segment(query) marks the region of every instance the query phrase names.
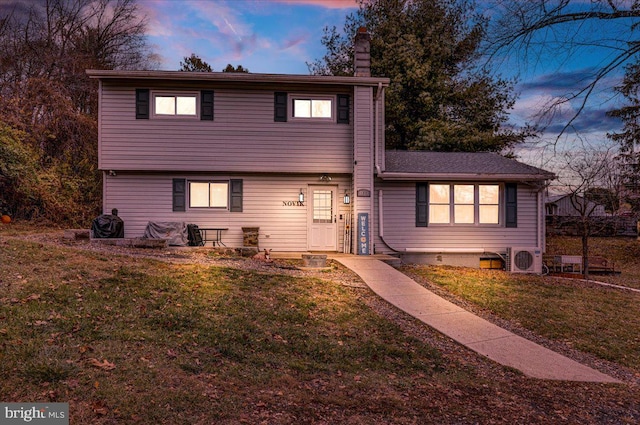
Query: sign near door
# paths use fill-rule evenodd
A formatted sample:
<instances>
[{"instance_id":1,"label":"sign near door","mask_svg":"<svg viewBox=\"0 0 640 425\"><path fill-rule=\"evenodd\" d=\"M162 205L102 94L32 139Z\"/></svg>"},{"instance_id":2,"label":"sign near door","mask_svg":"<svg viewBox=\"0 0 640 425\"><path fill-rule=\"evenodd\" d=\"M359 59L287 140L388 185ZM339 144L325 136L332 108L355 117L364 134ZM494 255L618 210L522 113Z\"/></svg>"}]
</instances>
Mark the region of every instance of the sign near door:
<instances>
[{"instance_id":1,"label":"sign near door","mask_svg":"<svg viewBox=\"0 0 640 425\"><path fill-rule=\"evenodd\" d=\"M368 213L358 213L358 255L369 255L369 217Z\"/></svg>"}]
</instances>

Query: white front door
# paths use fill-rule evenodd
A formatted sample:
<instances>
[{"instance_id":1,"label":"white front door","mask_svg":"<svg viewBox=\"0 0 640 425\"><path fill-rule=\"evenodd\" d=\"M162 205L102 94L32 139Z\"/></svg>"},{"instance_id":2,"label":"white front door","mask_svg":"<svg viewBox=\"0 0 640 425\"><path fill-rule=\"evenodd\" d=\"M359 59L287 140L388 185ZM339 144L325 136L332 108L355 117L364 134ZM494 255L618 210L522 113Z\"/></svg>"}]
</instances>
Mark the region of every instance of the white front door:
<instances>
[{"instance_id":1,"label":"white front door","mask_svg":"<svg viewBox=\"0 0 640 425\"><path fill-rule=\"evenodd\" d=\"M309 209L308 214L309 220L309 230L308 249L314 251L337 251L336 196L337 190L337 186L309 186Z\"/></svg>"}]
</instances>

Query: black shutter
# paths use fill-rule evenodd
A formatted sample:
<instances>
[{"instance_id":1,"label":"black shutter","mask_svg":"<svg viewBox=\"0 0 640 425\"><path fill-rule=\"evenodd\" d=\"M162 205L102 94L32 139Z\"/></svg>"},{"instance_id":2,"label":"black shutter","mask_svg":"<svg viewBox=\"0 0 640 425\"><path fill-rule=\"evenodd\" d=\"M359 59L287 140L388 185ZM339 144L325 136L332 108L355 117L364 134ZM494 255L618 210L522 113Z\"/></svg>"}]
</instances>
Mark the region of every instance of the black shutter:
<instances>
[{"instance_id":1,"label":"black shutter","mask_svg":"<svg viewBox=\"0 0 640 425\"><path fill-rule=\"evenodd\" d=\"M349 124L349 112L350 114L349 104L350 102L349 95L343 95L339 94L337 97L337 123L342 124Z\"/></svg>"},{"instance_id":2,"label":"black shutter","mask_svg":"<svg viewBox=\"0 0 640 425\"><path fill-rule=\"evenodd\" d=\"M186 209L186 179L173 179L173 212L184 212Z\"/></svg>"},{"instance_id":3,"label":"black shutter","mask_svg":"<svg viewBox=\"0 0 640 425\"><path fill-rule=\"evenodd\" d=\"M416 183L416 227L428 227L428 183Z\"/></svg>"},{"instance_id":4,"label":"black shutter","mask_svg":"<svg viewBox=\"0 0 640 425\"><path fill-rule=\"evenodd\" d=\"M512 228L517 227L517 183L505 183L505 227Z\"/></svg>"},{"instance_id":5,"label":"black shutter","mask_svg":"<svg viewBox=\"0 0 640 425\"><path fill-rule=\"evenodd\" d=\"M287 122L287 93L283 92L275 92L274 97L274 122Z\"/></svg>"},{"instance_id":6,"label":"black shutter","mask_svg":"<svg viewBox=\"0 0 640 425\"><path fill-rule=\"evenodd\" d=\"M243 212L243 179L230 179L230 212Z\"/></svg>"},{"instance_id":7,"label":"black shutter","mask_svg":"<svg viewBox=\"0 0 640 425\"><path fill-rule=\"evenodd\" d=\"M201 120L209 120L213 121L214 117L214 92L209 90L202 90L201 93Z\"/></svg>"},{"instance_id":8,"label":"black shutter","mask_svg":"<svg viewBox=\"0 0 640 425\"><path fill-rule=\"evenodd\" d=\"M150 96L149 89L136 89L136 119L149 119L150 101Z\"/></svg>"}]
</instances>

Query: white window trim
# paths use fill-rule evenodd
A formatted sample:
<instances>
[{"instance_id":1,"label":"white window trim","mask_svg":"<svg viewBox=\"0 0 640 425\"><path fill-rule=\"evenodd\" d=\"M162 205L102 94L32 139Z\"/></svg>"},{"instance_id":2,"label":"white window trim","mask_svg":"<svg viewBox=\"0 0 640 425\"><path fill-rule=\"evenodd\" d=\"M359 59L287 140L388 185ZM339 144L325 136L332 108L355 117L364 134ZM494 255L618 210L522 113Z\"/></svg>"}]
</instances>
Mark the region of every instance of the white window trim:
<instances>
[{"instance_id":1,"label":"white window trim","mask_svg":"<svg viewBox=\"0 0 640 425\"><path fill-rule=\"evenodd\" d=\"M288 119L292 121L307 122L317 122L336 123L337 119L336 117L337 113L337 97L334 95L308 94L298 93L290 93L288 96ZM295 100L327 100L331 101L331 118L317 117L295 117Z\"/></svg>"},{"instance_id":2,"label":"white window trim","mask_svg":"<svg viewBox=\"0 0 640 425\"><path fill-rule=\"evenodd\" d=\"M504 209L505 205L504 184L500 183L495 183L483 182L479 183L467 182L433 182L432 184L445 185L449 185L449 223L433 223L429 220L432 203L430 198L427 203L427 218L429 227L449 227L453 226L458 227L504 227ZM455 223L454 185L474 185L474 223ZM479 223L480 216L479 209L480 211L479 186L484 185L497 185L499 190L498 201L498 223ZM494 204L482 204L485 205L496 205ZM445 205L443 204L432 204L434 205ZM431 185L429 183L427 191Z\"/></svg>"},{"instance_id":3,"label":"white window trim","mask_svg":"<svg viewBox=\"0 0 640 425\"><path fill-rule=\"evenodd\" d=\"M230 206L230 180L187 180L188 196L188 208L196 210L203 210L207 209L212 210L229 210ZM192 206L191 199L192 198L191 191L191 183L205 183L209 185L209 192L210 190L210 184L220 184L222 183L227 185L227 189L226 206Z\"/></svg>"},{"instance_id":4,"label":"white window trim","mask_svg":"<svg viewBox=\"0 0 640 425\"><path fill-rule=\"evenodd\" d=\"M201 105L200 92L196 91L151 91L151 104L150 106L152 110L151 117L154 119L163 119L174 120L178 119L183 120L200 120ZM172 115L164 114L156 114L156 97L163 97L161 96L172 97L194 97L196 101L196 111L195 115L181 115L177 114Z\"/></svg>"}]
</instances>

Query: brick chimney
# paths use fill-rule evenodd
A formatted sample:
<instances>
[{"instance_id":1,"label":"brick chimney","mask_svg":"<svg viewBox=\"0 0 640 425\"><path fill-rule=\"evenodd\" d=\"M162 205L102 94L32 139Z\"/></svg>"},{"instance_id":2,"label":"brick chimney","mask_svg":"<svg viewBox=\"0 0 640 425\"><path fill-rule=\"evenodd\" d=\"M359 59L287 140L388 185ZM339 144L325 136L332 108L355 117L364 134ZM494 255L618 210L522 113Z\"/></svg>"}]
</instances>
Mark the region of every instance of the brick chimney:
<instances>
[{"instance_id":1,"label":"brick chimney","mask_svg":"<svg viewBox=\"0 0 640 425\"><path fill-rule=\"evenodd\" d=\"M357 77L371 77L370 64L371 64L370 57L370 43L371 39L370 35L365 27L360 27L357 32L355 38L355 48L354 67L355 71L354 75Z\"/></svg>"}]
</instances>

